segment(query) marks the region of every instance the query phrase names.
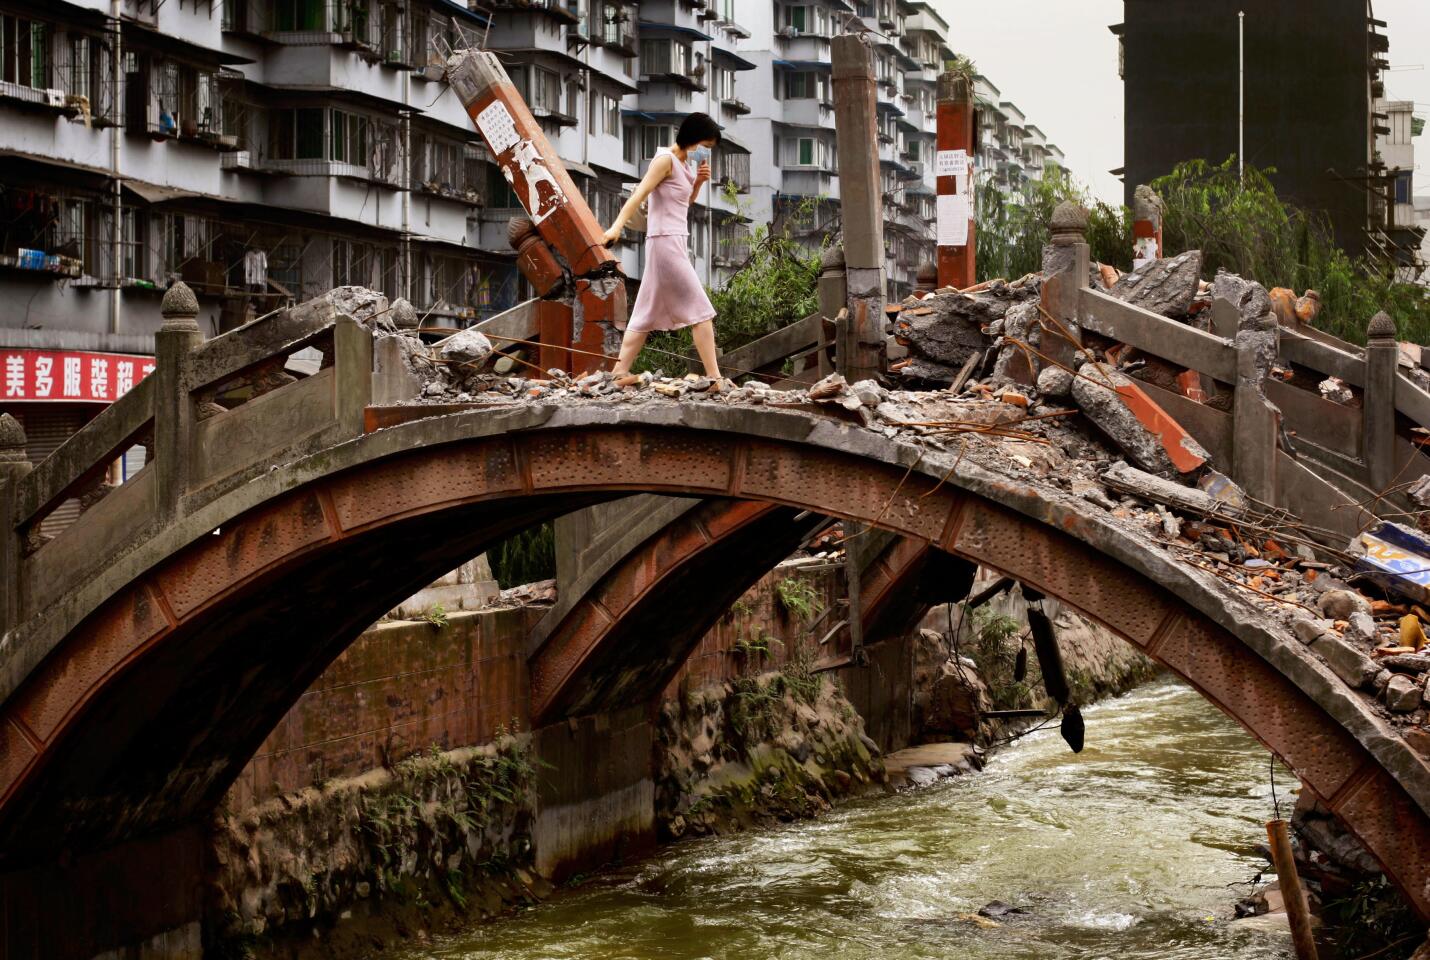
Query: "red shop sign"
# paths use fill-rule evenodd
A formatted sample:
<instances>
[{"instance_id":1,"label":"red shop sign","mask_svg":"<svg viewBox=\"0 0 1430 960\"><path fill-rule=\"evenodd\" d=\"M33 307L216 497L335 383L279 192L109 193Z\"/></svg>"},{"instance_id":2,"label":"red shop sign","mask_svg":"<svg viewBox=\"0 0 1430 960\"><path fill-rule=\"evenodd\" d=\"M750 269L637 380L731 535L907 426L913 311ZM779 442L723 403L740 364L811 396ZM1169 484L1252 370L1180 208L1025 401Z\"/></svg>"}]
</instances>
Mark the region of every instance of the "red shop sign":
<instances>
[{"instance_id":1,"label":"red shop sign","mask_svg":"<svg viewBox=\"0 0 1430 960\"><path fill-rule=\"evenodd\" d=\"M30 401L107 403L115 401L155 369L155 360L149 356L73 351L56 351L21 349L0 349L0 367L3 371L3 384L0 388L0 402Z\"/></svg>"}]
</instances>

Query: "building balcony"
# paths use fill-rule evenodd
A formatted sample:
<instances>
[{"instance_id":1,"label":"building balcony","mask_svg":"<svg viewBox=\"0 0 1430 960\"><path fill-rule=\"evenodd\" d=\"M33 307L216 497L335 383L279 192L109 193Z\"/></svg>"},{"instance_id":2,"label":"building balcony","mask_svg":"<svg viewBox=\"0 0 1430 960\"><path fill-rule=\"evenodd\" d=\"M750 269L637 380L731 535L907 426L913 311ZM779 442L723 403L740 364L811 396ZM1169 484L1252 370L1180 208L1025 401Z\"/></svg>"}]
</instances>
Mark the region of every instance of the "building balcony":
<instances>
[{"instance_id":1,"label":"building balcony","mask_svg":"<svg viewBox=\"0 0 1430 960\"><path fill-rule=\"evenodd\" d=\"M832 128L834 113L832 101L826 101L811 97L787 99L783 103L783 122L793 125L816 128Z\"/></svg>"},{"instance_id":2,"label":"building balcony","mask_svg":"<svg viewBox=\"0 0 1430 960\"><path fill-rule=\"evenodd\" d=\"M745 115L751 113L751 107L743 101L736 98L726 98L721 100L721 105L724 110L736 115Z\"/></svg>"}]
</instances>

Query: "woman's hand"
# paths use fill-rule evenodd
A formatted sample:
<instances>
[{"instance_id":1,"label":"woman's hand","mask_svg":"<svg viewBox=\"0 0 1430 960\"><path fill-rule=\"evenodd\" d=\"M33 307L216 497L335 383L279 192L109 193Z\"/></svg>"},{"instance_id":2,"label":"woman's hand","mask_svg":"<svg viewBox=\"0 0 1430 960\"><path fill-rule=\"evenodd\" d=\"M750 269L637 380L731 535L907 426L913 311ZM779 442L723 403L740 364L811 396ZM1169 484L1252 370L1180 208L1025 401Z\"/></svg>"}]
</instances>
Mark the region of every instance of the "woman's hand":
<instances>
[{"instance_id":1,"label":"woman's hand","mask_svg":"<svg viewBox=\"0 0 1430 960\"><path fill-rule=\"evenodd\" d=\"M695 179L695 184L697 188L704 183L711 179L711 169L709 161L702 161L698 166Z\"/></svg>"},{"instance_id":2,"label":"woman's hand","mask_svg":"<svg viewBox=\"0 0 1430 960\"><path fill-rule=\"evenodd\" d=\"M623 228L618 224L614 224L603 233L603 240L606 246L610 246L615 244L620 240Z\"/></svg>"}]
</instances>

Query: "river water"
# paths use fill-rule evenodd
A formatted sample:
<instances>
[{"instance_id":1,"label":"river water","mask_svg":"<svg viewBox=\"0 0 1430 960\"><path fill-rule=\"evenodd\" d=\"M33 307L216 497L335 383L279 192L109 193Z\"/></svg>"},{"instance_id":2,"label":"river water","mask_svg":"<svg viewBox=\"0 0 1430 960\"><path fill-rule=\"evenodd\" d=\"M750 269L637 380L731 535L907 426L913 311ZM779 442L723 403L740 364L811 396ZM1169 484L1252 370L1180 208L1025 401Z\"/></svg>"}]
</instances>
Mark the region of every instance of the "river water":
<instances>
[{"instance_id":1,"label":"river water","mask_svg":"<svg viewBox=\"0 0 1430 960\"><path fill-rule=\"evenodd\" d=\"M1267 752L1184 685L1161 681L1086 710L1087 748L1072 755L1054 729L1040 731L997 753L983 773L907 793L853 802L816 821L766 831L671 845L644 863L589 882L513 919L487 924L408 955L453 960L771 960L839 960L1115 958L1119 960L1257 960L1292 956L1286 935L1231 919L1230 906L1262 864L1254 850L1272 810ZM1026 910L993 923L974 913L995 898ZM1294 780L1283 768L1276 777L1284 812Z\"/></svg>"}]
</instances>

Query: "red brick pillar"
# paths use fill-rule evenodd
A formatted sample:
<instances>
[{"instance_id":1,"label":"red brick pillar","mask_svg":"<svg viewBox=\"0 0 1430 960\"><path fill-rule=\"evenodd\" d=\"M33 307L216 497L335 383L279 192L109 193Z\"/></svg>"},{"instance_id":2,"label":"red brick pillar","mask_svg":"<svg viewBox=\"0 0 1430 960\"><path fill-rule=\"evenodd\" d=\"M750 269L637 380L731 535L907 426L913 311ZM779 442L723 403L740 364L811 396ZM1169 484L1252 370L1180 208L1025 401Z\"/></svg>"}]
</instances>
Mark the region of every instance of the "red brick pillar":
<instances>
[{"instance_id":1,"label":"red brick pillar","mask_svg":"<svg viewBox=\"0 0 1430 960\"><path fill-rule=\"evenodd\" d=\"M937 274L939 287L967 288L976 282L973 163L974 147L975 113L971 80L961 75L946 72L939 79L938 89L935 170L937 178Z\"/></svg>"}]
</instances>

